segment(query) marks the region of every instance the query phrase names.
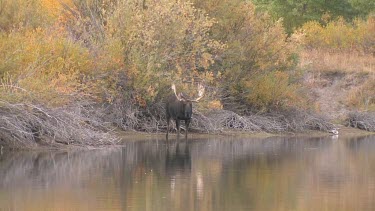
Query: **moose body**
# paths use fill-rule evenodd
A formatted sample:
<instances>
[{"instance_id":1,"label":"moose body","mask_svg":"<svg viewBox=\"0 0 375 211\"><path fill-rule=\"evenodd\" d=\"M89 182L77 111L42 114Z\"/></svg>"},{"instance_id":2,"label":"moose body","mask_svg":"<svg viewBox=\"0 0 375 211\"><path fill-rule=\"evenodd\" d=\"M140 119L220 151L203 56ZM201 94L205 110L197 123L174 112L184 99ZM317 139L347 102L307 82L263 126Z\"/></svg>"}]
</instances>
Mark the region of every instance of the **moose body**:
<instances>
[{"instance_id":1,"label":"moose body","mask_svg":"<svg viewBox=\"0 0 375 211\"><path fill-rule=\"evenodd\" d=\"M198 95L199 95L197 99L192 100L188 98L183 94L181 93L177 94L176 91L175 85L173 83L172 87L172 91L173 89L175 95L171 95L167 100L166 105L166 110L167 130L166 137L168 140L168 136L170 127L170 120L172 119L176 121L177 134L177 138L179 138L180 130L180 120L184 120L185 122L185 139L187 139L188 129L192 116L192 102L198 102L199 99L201 99L204 93L204 87L201 85L198 86Z\"/></svg>"},{"instance_id":2,"label":"moose body","mask_svg":"<svg viewBox=\"0 0 375 211\"><path fill-rule=\"evenodd\" d=\"M180 131L180 120L184 120L185 122L185 139L187 139L188 129L192 116L192 102L180 101L178 100L176 96L172 95L168 99L166 103L166 110L167 128L167 132L166 137L168 140L168 136L170 124L170 120L172 119L176 121L177 135L177 137L179 137Z\"/></svg>"}]
</instances>

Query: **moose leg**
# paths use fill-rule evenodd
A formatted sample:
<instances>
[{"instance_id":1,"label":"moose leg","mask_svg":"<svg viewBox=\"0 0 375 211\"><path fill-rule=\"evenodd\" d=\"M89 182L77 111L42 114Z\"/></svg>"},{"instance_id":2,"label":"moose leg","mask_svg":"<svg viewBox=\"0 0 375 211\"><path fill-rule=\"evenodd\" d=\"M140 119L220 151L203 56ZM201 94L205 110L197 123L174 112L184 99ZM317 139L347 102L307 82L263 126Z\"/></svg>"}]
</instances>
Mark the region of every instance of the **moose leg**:
<instances>
[{"instance_id":1,"label":"moose leg","mask_svg":"<svg viewBox=\"0 0 375 211\"><path fill-rule=\"evenodd\" d=\"M177 141L179 139L180 131L180 120L176 119L176 123L177 135Z\"/></svg>"},{"instance_id":2,"label":"moose leg","mask_svg":"<svg viewBox=\"0 0 375 211\"><path fill-rule=\"evenodd\" d=\"M185 139L187 140L188 131L189 123L190 125L190 120L185 120L185 129L186 127L185 132Z\"/></svg>"},{"instance_id":3,"label":"moose leg","mask_svg":"<svg viewBox=\"0 0 375 211\"><path fill-rule=\"evenodd\" d=\"M168 141L168 137L170 128L170 118L167 117L167 127L166 138Z\"/></svg>"}]
</instances>

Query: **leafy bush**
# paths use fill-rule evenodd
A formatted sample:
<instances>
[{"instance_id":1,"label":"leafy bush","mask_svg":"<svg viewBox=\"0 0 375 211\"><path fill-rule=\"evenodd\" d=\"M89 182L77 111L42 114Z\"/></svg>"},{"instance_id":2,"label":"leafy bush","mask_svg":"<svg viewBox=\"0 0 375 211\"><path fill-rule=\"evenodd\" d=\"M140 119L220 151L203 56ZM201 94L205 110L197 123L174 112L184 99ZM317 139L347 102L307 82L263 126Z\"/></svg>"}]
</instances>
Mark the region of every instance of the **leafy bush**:
<instances>
[{"instance_id":1,"label":"leafy bush","mask_svg":"<svg viewBox=\"0 0 375 211\"><path fill-rule=\"evenodd\" d=\"M276 18L283 18L285 23L285 27L288 33L293 33L294 30L309 21L316 21L325 24L328 18L335 18L342 17L351 21L358 17L364 18L375 11L375 5L373 0L332 0L328 1L314 0L301 0L297 1L287 0L252 0L257 6L259 10L267 11Z\"/></svg>"},{"instance_id":2,"label":"leafy bush","mask_svg":"<svg viewBox=\"0 0 375 211\"><path fill-rule=\"evenodd\" d=\"M5 0L7 1L2 0L0 3L0 32L8 32L12 30L29 29L36 29L34 28L45 26L49 24L53 21L53 17L48 14L48 8L43 6L42 1L38 0Z\"/></svg>"},{"instance_id":3,"label":"leafy bush","mask_svg":"<svg viewBox=\"0 0 375 211\"><path fill-rule=\"evenodd\" d=\"M224 93L222 97L224 108L238 111L251 110L269 110L271 105L275 109L279 104L280 108L289 104L280 103L288 101L290 95L297 95L297 92L287 71L293 69L296 64L297 59L296 54L296 49L293 42L288 39L283 27L281 19L275 23L269 15L262 13L257 13L253 4L239 0L235 1L223 0L225 1L195 1L198 6L203 8L209 12L219 22L212 29L212 36L226 43L227 47L221 56L218 60L217 65L213 64L217 73L222 73L222 80L220 86ZM279 85L279 78L285 86L278 90L278 96L272 96L266 92ZM267 91L263 90L264 87Z\"/></svg>"},{"instance_id":4,"label":"leafy bush","mask_svg":"<svg viewBox=\"0 0 375 211\"><path fill-rule=\"evenodd\" d=\"M166 94L165 92L169 89L171 82L186 79L197 78L210 80L209 68L213 62L213 56L224 47L221 43L210 38L208 33L214 22L201 11L193 7L189 2L169 0L165 0L159 1L154 0L145 2L145 5L139 5L137 1L123 2L119 2L114 12L112 17L108 19L107 32L106 36L111 38L120 40L122 44L124 54L125 72L131 84L132 94L140 105L146 105L156 101Z\"/></svg>"},{"instance_id":5,"label":"leafy bush","mask_svg":"<svg viewBox=\"0 0 375 211\"><path fill-rule=\"evenodd\" d=\"M78 43L74 43L60 34L38 28L35 30L29 30L25 32L15 32L7 35L3 34L0 37L0 55L2 62L0 65L0 73L2 77L2 88L1 93L3 97L10 101L28 100L53 105L59 105L67 103L72 96L77 96L82 88L82 74L86 74L94 69L93 59L87 49L81 47ZM16 89L8 89L11 87L20 87Z\"/></svg>"},{"instance_id":6,"label":"leafy bush","mask_svg":"<svg viewBox=\"0 0 375 211\"><path fill-rule=\"evenodd\" d=\"M326 26L322 26L322 25L315 21L309 22L303 25L301 29L305 36L304 44L306 48L313 49L322 49L329 50L332 52L344 51L347 52L356 52L364 54L375 54L375 17L370 17L366 20L358 19L351 23L347 22L341 18L337 20L329 22Z\"/></svg>"},{"instance_id":7,"label":"leafy bush","mask_svg":"<svg viewBox=\"0 0 375 211\"><path fill-rule=\"evenodd\" d=\"M80 0L66 0L60 3L60 7L63 12L60 16L60 24L64 26L66 31L69 32L70 36L73 40L82 42L86 47L93 48L99 47L105 40L105 32L107 24L108 19L112 16L114 10L117 5L118 0L86 0L84 1ZM54 1L52 0L45 0L48 1Z\"/></svg>"},{"instance_id":8,"label":"leafy bush","mask_svg":"<svg viewBox=\"0 0 375 211\"><path fill-rule=\"evenodd\" d=\"M245 95L247 103L260 110L275 109L286 108L290 106L301 106L302 99L296 94L299 87L296 85L290 83L290 77L287 73L279 71L271 72L270 73L259 75L253 78L248 81L243 81L243 86L246 90L250 90Z\"/></svg>"}]
</instances>

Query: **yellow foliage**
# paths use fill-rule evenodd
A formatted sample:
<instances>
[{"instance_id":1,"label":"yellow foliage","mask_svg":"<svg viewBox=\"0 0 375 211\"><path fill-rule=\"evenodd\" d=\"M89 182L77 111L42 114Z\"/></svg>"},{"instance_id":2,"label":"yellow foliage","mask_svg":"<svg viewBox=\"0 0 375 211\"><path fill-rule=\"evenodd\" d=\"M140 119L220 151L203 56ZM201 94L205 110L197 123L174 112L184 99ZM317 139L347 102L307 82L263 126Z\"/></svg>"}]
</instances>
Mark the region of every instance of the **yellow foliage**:
<instances>
[{"instance_id":1,"label":"yellow foliage","mask_svg":"<svg viewBox=\"0 0 375 211\"><path fill-rule=\"evenodd\" d=\"M223 109L223 106L219 100L211 100L213 101L209 101L207 107L210 109Z\"/></svg>"},{"instance_id":2,"label":"yellow foliage","mask_svg":"<svg viewBox=\"0 0 375 211\"><path fill-rule=\"evenodd\" d=\"M257 110L257 109L266 110L269 108L281 108L290 104L288 101L291 95L298 95L289 80L289 75L288 71L294 68L296 64L296 53L297 49L293 39L289 39L283 28L282 20L273 21L271 17L266 14L257 13L254 5L249 2L243 2L231 5L231 1L225 1L224 5L234 12L227 13L228 8L222 7L219 8L224 16L215 28L213 29L227 41L227 48L224 54L224 58L222 63L224 67L221 87L225 90L225 99L224 105L228 105L228 109L233 109L237 106L240 112L243 108ZM278 89L280 85L286 86Z\"/></svg>"},{"instance_id":3,"label":"yellow foliage","mask_svg":"<svg viewBox=\"0 0 375 211\"><path fill-rule=\"evenodd\" d=\"M220 88L231 89L233 94L248 104L262 108L270 106L289 106L291 99L296 99L296 87L291 84L287 72L294 64L293 56L295 48L284 31L281 21L274 22L268 15L257 14L254 5L243 1L230 14L225 7L221 8L227 16L219 21L209 18L205 13L186 1L164 0L154 0L146 1L147 5L140 4L139 0L129 1L95 0L84 1L74 0L30 0L30 8L22 0L16 0L0 5L1 9L5 8L6 14L0 14L0 57L1 95L12 101L28 100L55 106L67 104L80 97L89 97L100 102L113 102L116 97L128 96L142 106L146 106L164 98L167 93L171 93L170 86L172 82L178 83L179 89L192 96L196 95L196 83L202 80L215 88L217 79L223 79ZM211 108L222 108L221 103L214 99L209 99L207 105ZM220 60L221 64L212 69L215 60ZM68 5L69 9L62 7L61 3ZM224 52L223 57L217 56ZM64 15L59 14L64 10Z\"/></svg>"},{"instance_id":4,"label":"yellow foliage","mask_svg":"<svg viewBox=\"0 0 375 211\"><path fill-rule=\"evenodd\" d=\"M53 23L54 19L49 13L47 8L43 6L43 0L6 0L4 1L0 1L0 31L4 31L8 32L14 30L32 29L38 27L43 27L47 26L52 23Z\"/></svg>"},{"instance_id":5,"label":"yellow foliage","mask_svg":"<svg viewBox=\"0 0 375 211\"><path fill-rule=\"evenodd\" d=\"M304 102L302 98L297 94L297 90L298 86L290 83L290 79L288 73L279 71L275 71L268 74L263 74L258 76L251 79L242 81L243 86L246 91L244 96L248 103L253 106L261 110L266 110L276 108L286 108L292 106L304 106Z\"/></svg>"},{"instance_id":6,"label":"yellow foliage","mask_svg":"<svg viewBox=\"0 0 375 211\"><path fill-rule=\"evenodd\" d=\"M12 85L21 87L31 96L30 100L34 100L52 105L68 102L68 96L75 94L81 89L80 74L86 74L94 68L94 60L86 49L77 44L70 41L59 34L55 34L39 28L38 29L22 32L16 32L0 36L0 60L5 61L0 64L0 73L3 77L7 76Z\"/></svg>"},{"instance_id":7,"label":"yellow foliage","mask_svg":"<svg viewBox=\"0 0 375 211\"><path fill-rule=\"evenodd\" d=\"M137 98L136 100L139 104L150 103L160 99L170 92L170 86L173 81L180 82L185 79L198 78L211 82L213 77L208 70L213 63L213 54L223 48L223 44L209 38L208 32L215 21L205 16L202 11L196 9L189 3L184 1L164 0L152 0L147 2L147 10L135 2L120 2L118 6L113 13L114 15L109 18L106 28L106 36L112 39L120 38L121 44L123 48L123 56L124 64L127 68L126 73Z\"/></svg>"},{"instance_id":8,"label":"yellow foliage","mask_svg":"<svg viewBox=\"0 0 375 211\"><path fill-rule=\"evenodd\" d=\"M40 0L42 4L42 5L45 9L45 10L49 15L54 16L56 17L60 15L60 14L63 9L63 5L61 4L72 5L72 0Z\"/></svg>"},{"instance_id":9,"label":"yellow foliage","mask_svg":"<svg viewBox=\"0 0 375 211\"><path fill-rule=\"evenodd\" d=\"M357 19L352 23L347 23L344 19L340 18L335 21L328 22L326 26L321 25L315 21L309 22L303 25L300 32L304 33L305 37L304 43L306 48L323 49L329 50L332 52L342 51L351 52L356 52L366 54L375 54L375 17L370 17L366 20Z\"/></svg>"}]
</instances>

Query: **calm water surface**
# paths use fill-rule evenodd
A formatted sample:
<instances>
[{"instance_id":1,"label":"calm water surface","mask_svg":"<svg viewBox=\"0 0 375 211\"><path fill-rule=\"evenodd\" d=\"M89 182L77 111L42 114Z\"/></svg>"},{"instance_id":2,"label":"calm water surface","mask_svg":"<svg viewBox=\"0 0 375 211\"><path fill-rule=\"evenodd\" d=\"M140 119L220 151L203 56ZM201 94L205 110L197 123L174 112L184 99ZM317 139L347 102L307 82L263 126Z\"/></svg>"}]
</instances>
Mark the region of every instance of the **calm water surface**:
<instances>
[{"instance_id":1,"label":"calm water surface","mask_svg":"<svg viewBox=\"0 0 375 211\"><path fill-rule=\"evenodd\" d=\"M142 211L175 210L226 210L230 211L251 210L375 210L375 136L352 138L292 138L196 140L192 139L187 142L144 141L128 142L122 148L94 150L79 152L3 152L0 156L0 210L138 210Z\"/></svg>"}]
</instances>

